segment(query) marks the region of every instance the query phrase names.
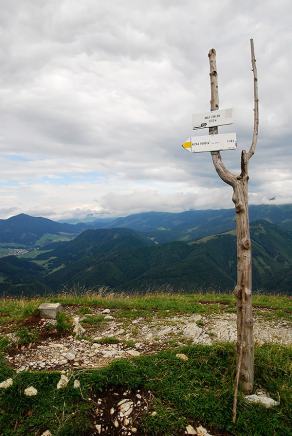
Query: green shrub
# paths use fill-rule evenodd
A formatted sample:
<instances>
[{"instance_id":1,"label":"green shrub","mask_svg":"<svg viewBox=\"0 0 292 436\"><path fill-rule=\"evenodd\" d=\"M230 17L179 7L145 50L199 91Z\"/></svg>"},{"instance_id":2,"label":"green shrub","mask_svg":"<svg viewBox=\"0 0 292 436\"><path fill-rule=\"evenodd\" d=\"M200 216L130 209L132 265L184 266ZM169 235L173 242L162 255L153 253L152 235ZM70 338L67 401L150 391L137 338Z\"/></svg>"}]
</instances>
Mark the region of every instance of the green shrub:
<instances>
[{"instance_id":1,"label":"green shrub","mask_svg":"<svg viewBox=\"0 0 292 436\"><path fill-rule=\"evenodd\" d=\"M57 315L56 320L56 328L58 333L61 334L69 333L72 329L72 322L69 316L63 312L59 312Z\"/></svg>"},{"instance_id":2,"label":"green shrub","mask_svg":"<svg viewBox=\"0 0 292 436\"><path fill-rule=\"evenodd\" d=\"M10 342L8 338L4 336L0 336L0 353L6 351L10 344Z\"/></svg>"},{"instance_id":3,"label":"green shrub","mask_svg":"<svg viewBox=\"0 0 292 436\"><path fill-rule=\"evenodd\" d=\"M89 315L83 319L82 322L82 323L89 324L99 324L105 321L104 318L104 316L100 315Z\"/></svg>"},{"instance_id":4,"label":"green shrub","mask_svg":"<svg viewBox=\"0 0 292 436\"><path fill-rule=\"evenodd\" d=\"M38 332L36 330L32 329L31 330L26 327L23 327L16 331L16 334L18 338L18 344L21 345L28 345L28 344L36 342L39 336Z\"/></svg>"}]
</instances>

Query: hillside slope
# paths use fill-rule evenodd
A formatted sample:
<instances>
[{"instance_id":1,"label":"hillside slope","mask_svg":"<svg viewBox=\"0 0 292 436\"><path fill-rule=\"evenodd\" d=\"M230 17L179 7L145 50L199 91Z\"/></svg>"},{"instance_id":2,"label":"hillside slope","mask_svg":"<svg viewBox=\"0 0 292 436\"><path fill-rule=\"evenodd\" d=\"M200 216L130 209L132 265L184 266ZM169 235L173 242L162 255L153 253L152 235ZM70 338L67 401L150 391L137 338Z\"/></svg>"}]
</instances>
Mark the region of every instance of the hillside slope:
<instances>
[{"instance_id":1,"label":"hillside slope","mask_svg":"<svg viewBox=\"0 0 292 436\"><path fill-rule=\"evenodd\" d=\"M57 291L64 288L71 288L77 285L92 289L105 287L132 292L150 290L158 287L189 291L198 290L214 290L218 292L234 288L236 276L236 243L234 231L206 237L189 243L177 241L159 245L142 234L128 229L100 229L96 230L87 230L71 241L51 245L51 249L35 258L33 262L23 259L17 259L12 256L3 258L0 264L0 291L14 293L13 289L34 294L37 288L40 292L46 289ZM265 221L259 221L250 225L253 244L253 289L287 293L291 292L290 272L292 268L292 235L276 226Z\"/></svg>"}]
</instances>

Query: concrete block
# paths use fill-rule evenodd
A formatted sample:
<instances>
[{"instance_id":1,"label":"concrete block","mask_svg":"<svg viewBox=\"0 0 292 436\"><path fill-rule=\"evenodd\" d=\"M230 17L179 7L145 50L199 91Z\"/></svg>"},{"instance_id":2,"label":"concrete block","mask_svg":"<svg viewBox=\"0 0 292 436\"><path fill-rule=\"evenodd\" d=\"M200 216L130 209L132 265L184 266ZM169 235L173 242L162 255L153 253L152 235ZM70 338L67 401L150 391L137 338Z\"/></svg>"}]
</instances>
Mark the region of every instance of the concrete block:
<instances>
[{"instance_id":1,"label":"concrete block","mask_svg":"<svg viewBox=\"0 0 292 436\"><path fill-rule=\"evenodd\" d=\"M42 303L38 308L40 312L41 317L44 318L56 319L57 315L57 313L61 311L62 309L62 305L59 303Z\"/></svg>"}]
</instances>

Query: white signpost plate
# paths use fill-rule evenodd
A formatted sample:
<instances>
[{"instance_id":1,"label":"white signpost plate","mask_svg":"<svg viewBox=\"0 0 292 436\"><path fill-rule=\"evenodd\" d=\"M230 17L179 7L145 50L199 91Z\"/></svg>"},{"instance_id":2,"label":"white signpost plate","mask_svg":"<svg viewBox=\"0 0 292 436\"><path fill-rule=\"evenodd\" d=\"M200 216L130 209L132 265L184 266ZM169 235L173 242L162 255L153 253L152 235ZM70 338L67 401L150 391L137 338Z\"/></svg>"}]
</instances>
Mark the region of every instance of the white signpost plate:
<instances>
[{"instance_id":1,"label":"white signpost plate","mask_svg":"<svg viewBox=\"0 0 292 436\"><path fill-rule=\"evenodd\" d=\"M217 126L228 125L233 123L233 109L232 108L228 109L218 110L200 114L196 114L192 116L193 130L212 127Z\"/></svg>"},{"instance_id":2,"label":"white signpost plate","mask_svg":"<svg viewBox=\"0 0 292 436\"><path fill-rule=\"evenodd\" d=\"M236 149L237 144L236 143L236 133L228 133L224 134L217 134L205 136L190 137L183 143L182 147L191 152L207 152L216 151L229 150Z\"/></svg>"}]
</instances>

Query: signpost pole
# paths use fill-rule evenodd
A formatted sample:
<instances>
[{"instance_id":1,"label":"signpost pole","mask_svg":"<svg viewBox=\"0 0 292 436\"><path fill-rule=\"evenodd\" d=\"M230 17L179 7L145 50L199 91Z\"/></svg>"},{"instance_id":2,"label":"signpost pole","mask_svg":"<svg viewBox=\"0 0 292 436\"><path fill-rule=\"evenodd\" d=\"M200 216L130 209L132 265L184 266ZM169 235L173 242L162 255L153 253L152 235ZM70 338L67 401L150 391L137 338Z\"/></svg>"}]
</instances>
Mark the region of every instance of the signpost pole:
<instances>
[{"instance_id":1,"label":"signpost pole","mask_svg":"<svg viewBox=\"0 0 292 436\"><path fill-rule=\"evenodd\" d=\"M240 384L243 391L246 395L253 390L254 376L254 352L253 329L252 302L251 294L252 286L252 264L251 245L248 212L248 163L255 151L257 141L259 117L258 116L258 99L257 76L256 61L254 53L254 48L253 41L251 38L251 58L254 81L254 127L252 143L248 152L243 150L241 156L241 171L240 175L236 175L230 172L224 165L219 151L211 152L213 163L218 174L222 180L233 188L233 195L232 199L235 205L236 217L237 253L237 283L234 291L237 299L237 370L235 384L233 412L233 422L236 420L237 399L238 385ZM211 96L211 111L219 109L218 84L216 61L216 51L212 48L209 52ZM218 134L218 127L210 127L209 134Z\"/></svg>"}]
</instances>

